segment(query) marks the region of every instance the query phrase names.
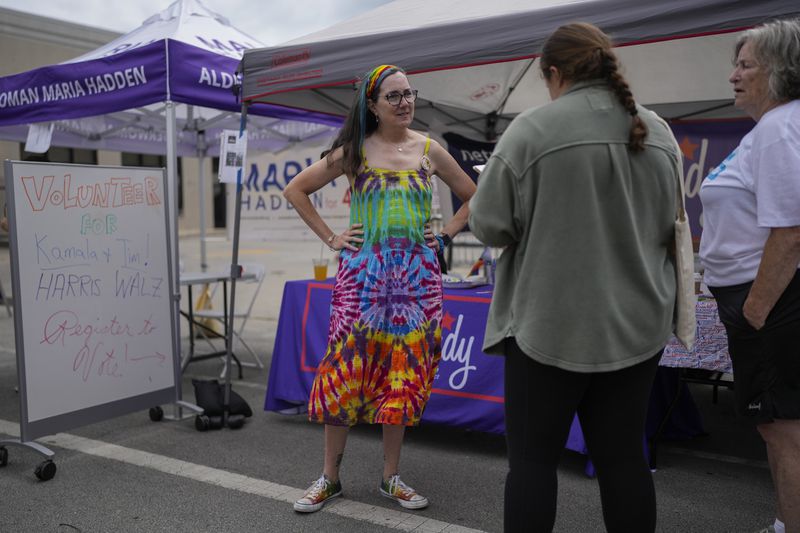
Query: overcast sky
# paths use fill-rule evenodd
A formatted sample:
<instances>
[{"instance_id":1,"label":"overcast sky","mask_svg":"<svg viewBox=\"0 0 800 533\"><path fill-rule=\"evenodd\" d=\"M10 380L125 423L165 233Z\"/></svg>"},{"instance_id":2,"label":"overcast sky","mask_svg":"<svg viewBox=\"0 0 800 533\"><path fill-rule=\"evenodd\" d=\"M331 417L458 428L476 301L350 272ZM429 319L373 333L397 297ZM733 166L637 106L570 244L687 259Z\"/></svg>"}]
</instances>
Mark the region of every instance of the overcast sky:
<instances>
[{"instance_id":1,"label":"overcast sky","mask_svg":"<svg viewBox=\"0 0 800 533\"><path fill-rule=\"evenodd\" d=\"M200 0L206 7L228 18L233 26L269 45L275 44L319 30L385 3L390 0ZM107 0L0 0L0 6L12 9L124 33L139 27L146 18L168 7L174 0L137 0L131 1Z\"/></svg>"}]
</instances>

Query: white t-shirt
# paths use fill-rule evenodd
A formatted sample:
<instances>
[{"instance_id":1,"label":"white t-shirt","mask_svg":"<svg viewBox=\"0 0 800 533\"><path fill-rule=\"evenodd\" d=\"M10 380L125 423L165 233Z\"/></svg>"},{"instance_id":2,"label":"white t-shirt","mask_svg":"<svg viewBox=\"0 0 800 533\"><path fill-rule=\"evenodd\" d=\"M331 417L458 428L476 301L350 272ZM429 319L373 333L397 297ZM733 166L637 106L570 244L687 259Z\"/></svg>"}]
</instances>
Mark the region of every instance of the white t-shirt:
<instances>
[{"instance_id":1,"label":"white t-shirt","mask_svg":"<svg viewBox=\"0 0 800 533\"><path fill-rule=\"evenodd\" d=\"M700 248L700 258L705 269L704 280L708 286L730 286L755 280L765 246L771 228L800 226L800 100L794 100L766 112L730 155L704 179L700 192L703 209L703 229Z\"/></svg>"}]
</instances>

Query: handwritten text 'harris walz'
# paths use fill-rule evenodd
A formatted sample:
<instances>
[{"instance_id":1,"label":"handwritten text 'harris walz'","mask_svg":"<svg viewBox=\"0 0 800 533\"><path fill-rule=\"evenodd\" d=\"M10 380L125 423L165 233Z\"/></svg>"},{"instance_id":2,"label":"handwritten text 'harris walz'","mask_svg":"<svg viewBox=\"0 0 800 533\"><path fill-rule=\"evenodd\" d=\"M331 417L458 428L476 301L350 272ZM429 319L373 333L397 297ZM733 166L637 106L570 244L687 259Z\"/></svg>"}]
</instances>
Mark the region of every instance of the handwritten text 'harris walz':
<instances>
[{"instance_id":1,"label":"handwritten text 'harris walz'","mask_svg":"<svg viewBox=\"0 0 800 533\"><path fill-rule=\"evenodd\" d=\"M98 265L115 263L119 266L114 270L114 295L118 298L142 297L161 298L165 295L164 279L160 276L148 275L147 268L150 264L150 233L145 234L144 246L137 247L132 239L116 238L112 245L95 247L89 238L81 239L80 243L63 244L55 242L46 234L41 235L35 232L34 235L37 266L41 269L35 295L36 301L62 300L70 298L101 297L104 290L102 277L97 276L94 267ZM61 272L67 269L71 272Z\"/></svg>"}]
</instances>

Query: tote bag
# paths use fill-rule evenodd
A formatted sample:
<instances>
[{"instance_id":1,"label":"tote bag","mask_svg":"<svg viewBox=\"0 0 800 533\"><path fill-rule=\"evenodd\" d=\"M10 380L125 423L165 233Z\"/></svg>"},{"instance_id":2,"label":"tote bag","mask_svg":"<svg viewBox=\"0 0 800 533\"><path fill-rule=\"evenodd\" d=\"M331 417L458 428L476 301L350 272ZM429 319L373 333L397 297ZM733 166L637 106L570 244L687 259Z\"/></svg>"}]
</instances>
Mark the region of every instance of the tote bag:
<instances>
[{"instance_id":1,"label":"tote bag","mask_svg":"<svg viewBox=\"0 0 800 533\"><path fill-rule=\"evenodd\" d=\"M694 258L690 226L685 209L685 199L683 165L680 148L674 136L672 136L676 152L677 164L678 197L677 201L676 218L674 226L675 232L674 240L675 244L675 267L677 279L676 290L675 336L687 349L692 350L696 335L696 305L697 299L694 289ZM669 130L667 123L662 120Z\"/></svg>"}]
</instances>

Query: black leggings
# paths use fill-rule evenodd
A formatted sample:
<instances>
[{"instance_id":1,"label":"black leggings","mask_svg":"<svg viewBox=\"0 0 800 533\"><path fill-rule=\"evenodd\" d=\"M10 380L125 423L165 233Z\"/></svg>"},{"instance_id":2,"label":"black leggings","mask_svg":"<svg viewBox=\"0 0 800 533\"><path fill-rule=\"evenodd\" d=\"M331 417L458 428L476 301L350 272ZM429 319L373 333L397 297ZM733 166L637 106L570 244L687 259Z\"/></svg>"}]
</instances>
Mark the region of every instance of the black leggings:
<instances>
[{"instance_id":1,"label":"black leggings","mask_svg":"<svg viewBox=\"0 0 800 533\"><path fill-rule=\"evenodd\" d=\"M505 410L509 468L505 491L505 532L551 532L555 522L557 493L557 465L568 436L573 416L577 411L590 457L596 468L606 529L609 533L654 532L656 522L656 505L653 481L644 452L644 428L650 392L661 352L641 363L618 371L599 373L577 373L538 363L524 354L512 339L508 339L505 368Z\"/></svg>"}]
</instances>

